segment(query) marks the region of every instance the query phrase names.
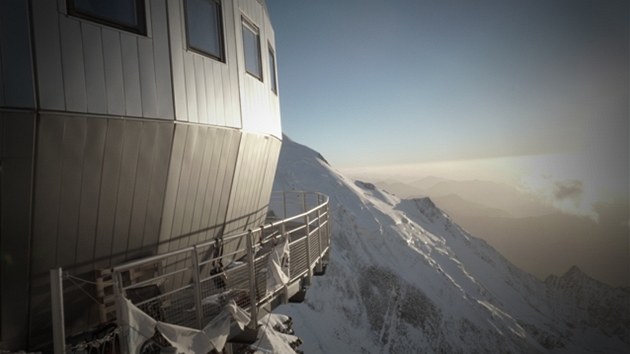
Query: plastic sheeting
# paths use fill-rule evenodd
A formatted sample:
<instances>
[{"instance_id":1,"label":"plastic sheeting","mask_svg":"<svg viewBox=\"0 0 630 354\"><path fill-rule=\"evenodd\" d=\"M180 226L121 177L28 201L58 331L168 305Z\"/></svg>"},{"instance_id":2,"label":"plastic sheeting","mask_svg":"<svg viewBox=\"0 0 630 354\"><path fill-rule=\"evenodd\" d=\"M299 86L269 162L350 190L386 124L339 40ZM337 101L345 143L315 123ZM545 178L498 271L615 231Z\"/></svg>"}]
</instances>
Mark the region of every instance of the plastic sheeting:
<instances>
[{"instance_id":1,"label":"plastic sheeting","mask_svg":"<svg viewBox=\"0 0 630 354\"><path fill-rule=\"evenodd\" d=\"M237 306L233 299L227 303L221 312L216 316L201 330L171 324L155 320L134 305L128 299L124 299L123 304L122 322L128 325L127 332L127 341L129 353L139 353L143 343L154 335L156 330L180 353L191 354L208 352L213 348L220 352L224 347L230 332L231 323L235 320L241 331L250 320L249 313Z\"/></svg>"},{"instance_id":2,"label":"plastic sheeting","mask_svg":"<svg viewBox=\"0 0 630 354\"><path fill-rule=\"evenodd\" d=\"M270 253L268 262L267 281L267 294L271 293L278 289L278 287L286 285L290 280L289 271L290 250L288 237L286 237L284 242L276 245Z\"/></svg>"}]
</instances>

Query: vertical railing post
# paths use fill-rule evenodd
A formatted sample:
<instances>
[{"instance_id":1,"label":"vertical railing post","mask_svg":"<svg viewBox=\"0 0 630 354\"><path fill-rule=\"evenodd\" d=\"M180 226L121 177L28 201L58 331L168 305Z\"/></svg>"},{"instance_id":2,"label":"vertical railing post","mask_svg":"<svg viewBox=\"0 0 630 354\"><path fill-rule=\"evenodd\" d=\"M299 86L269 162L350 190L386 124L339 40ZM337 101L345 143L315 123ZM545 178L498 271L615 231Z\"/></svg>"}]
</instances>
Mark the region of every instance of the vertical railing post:
<instances>
[{"instance_id":1,"label":"vertical railing post","mask_svg":"<svg viewBox=\"0 0 630 354\"><path fill-rule=\"evenodd\" d=\"M311 263L310 242L310 221L309 214L306 214L305 217L306 247L307 269L307 283L310 287L311 283L312 273L311 267Z\"/></svg>"},{"instance_id":2,"label":"vertical railing post","mask_svg":"<svg viewBox=\"0 0 630 354\"><path fill-rule=\"evenodd\" d=\"M287 241L290 244L290 239L286 232L286 223L287 222L283 221L280 226L281 230L281 234L284 239L285 237ZM290 246L289 247L289 262L287 271L288 273L289 279L291 279L290 268L291 259L290 250Z\"/></svg>"},{"instance_id":3,"label":"vertical railing post","mask_svg":"<svg viewBox=\"0 0 630 354\"><path fill-rule=\"evenodd\" d=\"M319 260L316 265L316 273L320 274L323 272L322 251L322 243L321 230L322 226L321 225L321 209L318 208L317 213L317 226L318 248L318 260ZM318 206L319 204L319 197L318 199Z\"/></svg>"},{"instance_id":4,"label":"vertical railing post","mask_svg":"<svg viewBox=\"0 0 630 354\"><path fill-rule=\"evenodd\" d=\"M282 192L283 204L283 213L284 211L283 219L286 219L287 217L287 206L286 195L286 191L284 191Z\"/></svg>"},{"instance_id":5,"label":"vertical railing post","mask_svg":"<svg viewBox=\"0 0 630 354\"><path fill-rule=\"evenodd\" d=\"M256 290L255 267L255 260L253 234L252 229L248 230L246 242L247 244L247 258L249 266L249 272L250 314L251 318L248 327L254 331L257 327L258 315Z\"/></svg>"},{"instance_id":6,"label":"vertical railing post","mask_svg":"<svg viewBox=\"0 0 630 354\"><path fill-rule=\"evenodd\" d=\"M50 272L51 296L52 314L53 339L54 345L54 354L65 354L65 330L64 315L63 292L63 273L61 268L51 269Z\"/></svg>"},{"instance_id":7,"label":"vertical railing post","mask_svg":"<svg viewBox=\"0 0 630 354\"><path fill-rule=\"evenodd\" d=\"M194 291L195 304L198 330L203 328L203 311L201 299L201 291L200 280L199 267L197 247L195 244L193 247L192 261L193 269Z\"/></svg>"},{"instance_id":8,"label":"vertical railing post","mask_svg":"<svg viewBox=\"0 0 630 354\"><path fill-rule=\"evenodd\" d=\"M121 273L118 271L112 271L112 278L114 291L115 301L116 318L117 324L121 331L120 336L121 339L119 343L120 350L122 354L133 354L129 352L129 336L128 325L123 320L123 310L122 305L124 300L123 295L123 283Z\"/></svg>"}]
</instances>

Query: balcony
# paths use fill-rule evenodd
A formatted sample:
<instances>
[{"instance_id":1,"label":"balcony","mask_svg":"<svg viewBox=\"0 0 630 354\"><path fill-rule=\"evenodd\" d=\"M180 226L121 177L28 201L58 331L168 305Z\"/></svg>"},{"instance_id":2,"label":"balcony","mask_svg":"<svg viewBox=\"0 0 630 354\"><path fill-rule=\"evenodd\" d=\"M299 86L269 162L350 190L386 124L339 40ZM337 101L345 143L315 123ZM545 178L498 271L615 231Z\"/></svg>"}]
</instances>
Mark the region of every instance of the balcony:
<instances>
[{"instance_id":1,"label":"balcony","mask_svg":"<svg viewBox=\"0 0 630 354\"><path fill-rule=\"evenodd\" d=\"M328 197L318 193L292 191L273 193L269 205L267 222L258 228L179 250L137 260L114 267L104 272L98 288L100 316L103 323L116 321L119 343L128 343L125 305L129 302L156 321L198 330L202 329L219 316L228 304L234 304L249 314L249 321L244 328L238 328L232 323L228 341L251 342L255 337L260 310L264 308L269 311L281 303L302 301L313 276L324 274L330 248L330 228L328 204ZM55 313L63 312L63 299L56 299L56 283L63 287L64 272L55 270L50 272L53 289L53 328L60 321L63 329L63 320L55 317ZM65 334L55 333L55 348L69 348L65 344Z\"/></svg>"}]
</instances>

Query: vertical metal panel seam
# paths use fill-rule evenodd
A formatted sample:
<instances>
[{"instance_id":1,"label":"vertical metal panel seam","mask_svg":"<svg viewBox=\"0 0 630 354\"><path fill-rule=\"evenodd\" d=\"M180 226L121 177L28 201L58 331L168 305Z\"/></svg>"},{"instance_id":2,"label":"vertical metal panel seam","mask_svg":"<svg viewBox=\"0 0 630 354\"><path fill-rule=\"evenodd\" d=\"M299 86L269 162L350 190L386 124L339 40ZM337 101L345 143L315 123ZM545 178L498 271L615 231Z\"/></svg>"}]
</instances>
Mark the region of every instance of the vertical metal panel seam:
<instances>
[{"instance_id":1,"label":"vertical metal panel seam","mask_svg":"<svg viewBox=\"0 0 630 354\"><path fill-rule=\"evenodd\" d=\"M241 143L243 138L244 132L240 131L239 130L238 145L236 156L233 172L231 177L231 181L230 188L228 195L228 199L225 210L225 213L223 217L223 223L225 227L228 221L227 219L229 215L230 209L233 203L232 196L235 186L236 170L239 166L239 161L241 157L240 155L241 151Z\"/></svg>"},{"instance_id":2,"label":"vertical metal panel seam","mask_svg":"<svg viewBox=\"0 0 630 354\"><path fill-rule=\"evenodd\" d=\"M110 121L108 118L106 121L105 135L103 139L101 158L101 164L99 182L99 188L97 196L96 211L96 219L94 225L94 240L92 257L92 267L94 267L95 260L96 254L96 250L98 243L98 230L100 210L101 201L101 193L103 189L103 182L105 159L106 161L105 154L108 138L110 127Z\"/></svg>"},{"instance_id":3,"label":"vertical metal panel seam","mask_svg":"<svg viewBox=\"0 0 630 354\"><path fill-rule=\"evenodd\" d=\"M108 259L108 264L109 262L111 266L111 261L114 255L114 241L116 229L115 225L117 221L117 212L119 201L119 197L121 177L122 173L121 172L123 168L123 156L125 152L125 139L123 137L122 141L122 146L120 150L120 157L118 163L118 173L116 187L115 200L113 214L113 222L111 232L113 233L110 235L111 241ZM125 128L127 122L123 120L122 123ZM122 138L124 135L124 130L123 128Z\"/></svg>"},{"instance_id":4,"label":"vertical metal panel seam","mask_svg":"<svg viewBox=\"0 0 630 354\"><path fill-rule=\"evenodd\" d=\"M99 28L100 42L101 48L102 46L101 54L103 62L103 68L102 73L104 78L105 90L104 101L105 99L105 112L109 114L109 103L108 86L109 88L106 72L106 67L107 67L105 55L105 50L103 40L103 32L101 28Z\"/></svg>"},{"instance_id":5,"label":"vertical metal panel seam","mask_svg":"<svg viewBox=\"0 0 630 354\"><path fill-rule=\"evenodd\" d=\"M173 215L171 215L171 226L167 236L168 236L169 250L170 252L170 242L173 235L173 225L175 218L177 202L180 186L181 177L182 173L182 167L185 153L186 147L185 143L182 152L182 158L180 162L179 171L177 178L176 189L174 201L173 211ZM182 127L186 129L186 132L184 142L186 141L190 130L188 126L182 124ZM175 134L177 129L176 125L173 130ZM171 161L170 159L169 161L169 172L171 169L170 163ZM174 144L176 136L174 133L173 142ZM173 148L171 148L171 158L172 160L172 154ZM168 176L167 178L167 189L168 187Z\"/></svg>"},{"instance_id":6,"label":"vertical metal panel seam","mask_svg":"<svg viewBox=\"0 0 630 354\"><path fill-rule=\"evenodd\" d=\"M140 49L139 40L137 36L133 36L134 42L135 40L136 59L136 63L138 68L138 72L140 95L139 103L140 107L140 117L146 117L145 115L144 106L142 100L142 95L143 87L142 76L140 70Z\"/></svg>"},{"instance_id":7,"label":"vertical metal panel seam","mask_svg":"<svg viewBox=\"0 0 630 354\"><path fill-rule=\"evenodd\" d=\"M243 104L242 91L244 82L239 59L239 50L243 50L241 45L239 49L239 42L238 38L239 34L238 28L239 29L241 25L241 13L240 6L238 6L238 0L233 0L233 7L234 29L234 41L236 56L235 61L237 76L237 78L239 110L240 128L243 129L245 128L244 124L243 113ZM242 38L242 33L240 34L241 38Z\"/></svg>"},{"instance_id":8,"label":"vertical metal panel seam","mask_svg":"<svg viewBox=\"0 0 630 354\"><path fill-rule=\"evenodd\" d=\"M190 230L189 232L194 232L198 231L193 229L194 225L194 221L195 207L197 205L197 201L200 196L200 187L202 182L201 179L203 168L203 164L206 160L206 148L208 141L209 129L206 127L199 127L204 130L203 148L201 148L201 158L199 170L197 178L197 185L195 195L193 202L193 208L191 217ZM197 240L200 235L196 234ZM207 187L208 179L206 181L206 189Z\"/></svg>"},{"instance_id":9,"label":"vertical metal panel seam","mask_svg":"<svg viewBox=\"0 0 630 354\"><path fill-rule=\"evenodd\" d=\"M57 24L57 35L59 38L59 53L61 69L61 86L63 89L63 95L64 111L67 111L68 109L67 101L66 97L67 95L65 87L65 78L63 58L62 38L61 33L61 22L59 19L59 15L57 11L57 13L53 15L58 17Z\"/></svg>"},{"instance_id":10,"label":"vertical metal panel seam","mask_svg":"<svg viewBox=\"0 0 630 354\"><path fill-rule=\"evenodd\" d=\"M157 142L159 135L159 126L156 127L153 137L152 152L151 154L152 158L148 184L149 184L149 189L147 194L146 203L144 207L145 211L142 230L142 233L140 237L140 249L144 248L144 241L146 229L147 221L148 217L147 216L149 209L149 203L151 199L151 185L153 182L153 178L156 172L157 159L159 158L158 153L158 144L161 142Z\"/></svg>"},{"instance_id":11,"label":"vertical metal panel seam","mask_svg":"<svg viewBox=\"0 0 630 354\"><path fill-rule=\"evenodd\" d=\"M162 233L162 227L161 229L163 218L165 217L164 213L166 208L166 200L167 192L169 181L169 172L171 168L172 157L173 153L173 146L175 137L176 127L177 125L174 120L171 124L173 127L171 137L169 156L168 158L166 175L164 187L164 193L162 199L162 209L160 215L159 225L160 225L158 233ZM157 241L156 250L158 249L161 238L162 235L158 234ZM144 231L143 233L143 240L144 238Z\"/></svg>"},{"instance_id":12,"label":"vertical metal panel seam","mask_svg":"<svg viewBox=\"0 0 630 354\"><path fill-rule=\"evenodd\" d=\"M57 207L56 228L55 233L55 264L59 264L59 260L57 258L59 246L59 222L61 211L61 205L58 204ZM61 141L61 159L59 171L60 175L63 175L64 161L63 146L63 142L65 138L66 132L66 123L67 122L63 121L63 129ZM60 177L59 188L59 197L63 191L62 189L63 183ZM59 202L60 197L57 201Z\"/></svg>"},{"instance_id":13,"label":"vertical metal panel seam","mask_svg":"<svg viewBox=\"0 0 630 354\"><path fill-rule=\"evenodd\" d=\"M174 73L172 61L172 46L170 34L170 13L168 7L167 0L163 2L165 8L166 26L166 39L168 58L169 67L171 79L171 94L170 96L173 113L172 121L177 119L176 115L175 100L175 94ZM154 57L155 55L155 45L154 47Z\"/></svg>"},{"instance_id":14,"label":"vertical metal panel seam","mask_svg":"<svg viewBox=\"0 0 630 354\"><path fill-rule=\"evenodd\" d=\"M30 47L32 64L32 81L34 96L35 110L33 113L33 134L31 168L29 215L27 243L28 251L26 252L27 276L27 290L28 296L27 301L27 310L26 347L30 347L30 340L28 335L31 331L31 298L32 300L31 287L32 257L31 256L33 241L33 217L34 213L35 189L34 190L35 183L37 152L37 144L39 120L38 108L41 106L40 102L38 74L36 56L34 32L32 0L27 2L27 6Z\"/></svg>"},{"instance_id":15,"label":"vertical metal panel seam","mask_svg":"<svg viewBox=\"0 0 630 354\"><path fill-rule=\"evenodd\" d=\"M90 100L88 96L87 88L87 84L88 76L87 70L85 50L85 46L83 43L84 34L83 27L84 26L83 22L79 22L79 30L80 34L79 35L82 41L81 42L81 50L83 65L83 72L84 78L83 82L84 86L84 90L86 95L86 100L85 105L86 109L86 113L92 113L91 109L89 105Z\"/></svg>"},{"instance_id":16,"label":"vertical metal panel seam","mask_svg":"<svg viewBox=\"0 0 630 354\"><path fill-rule=\"evenodd\" d=\"M131 197L130 208L130 214L128 223L127 228L127 237L125 251L125 260L129 251L129 245L131 237L132 237L131 232L131 227L133 219L134 211L134 205L135 205L134 201L136 200L138 169L138 162L140 157L141 151L141 141L138 141L138 150L135 161L135 166L133 188L133 192ZM144 129L146 123L140 121L141 127L139 140L142 136L142 129Z\"/></svg>"},{"instance_id":17,"label":"vertical metal panel seam","mask_svg":"<svg viewBox=\"0 0 630 354\"><path fill-rule=\"evenodd\" d=\"M30 336L27 334L31 333L31 301L32 297L31 288L31 274L33 266L32 263L33 260L31 255L33 242L33 222L35 198L35 180L36 172L37 150L37 144L39 120L40 119L39 114L33 112L33 133L32 152L31 167L30 198L28 230L28 252L26 252L27 276L27 291L28 295L27 304L27 314L26 343L27 347L30 347Z\"/></svg>"},{"instance_id":18,"label":"vertical metal panel seam","mask_svg":"<svg viewBox=\"0 0 630 354\"><path fill-rule=\"evenodd\" d=\"M123 76L122 81L123 101L122 103L123 107L121 107L121 112L123 115L127 115L127 100L126 87L125 83L124 76L125 71L124 66L123 49L121 33L117 31L114 31L118 39L118 41L120 48L119 53L120 57L120 61L121 67L120 66L121 75ZM109 129L109 121L108 123L108 131ZM109 111L109 106L108 108L108 113Z\"/></svg>"},{"instance_id":19,"label":"vertical metal panel seam","mask_svg":"<svg viewBox=\"0 0 630 354\"><path fill-rule=\"evenodd\" d=\"M81 236L79 232L79 227L81 219L81 207L83 190L83 186L84 168L86 155L85 152L85 144L87 144L87 121L85 121L83 128L85 135L84 143L82 148L83 152L81 161L80 174L81 174L80 179L80 184L78 200L79 198L78 208L78 212L77 210L78 215L76 225L76 233L77 237L75 240L75 246L74 259L73 264L77 264L77 258L79 241L78 240ZM80 118L85 120L86 118Z\"/></svg>"}]
</instances>

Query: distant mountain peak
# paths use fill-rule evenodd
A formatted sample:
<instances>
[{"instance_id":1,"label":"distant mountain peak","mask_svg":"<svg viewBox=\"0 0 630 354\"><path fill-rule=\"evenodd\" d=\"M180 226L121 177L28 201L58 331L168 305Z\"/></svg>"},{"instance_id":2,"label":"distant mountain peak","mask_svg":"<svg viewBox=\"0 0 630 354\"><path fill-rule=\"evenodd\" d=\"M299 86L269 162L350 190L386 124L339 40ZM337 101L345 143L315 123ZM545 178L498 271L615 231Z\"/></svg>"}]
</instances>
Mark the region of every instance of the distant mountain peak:
<instances>
[{"instance_id":1,"label":"distant mountain peak","mask_svg":"<svg viewBox=\"0 0 630 354\"><path fill-rule=\"evenodd\" d=\"M278 190L298 189L322 192L330 197L330 218L332 246L326 276L313 278L304 305L282 305L278 311L292 316L296 334L304 339L303 350L310 353L342 352L347 353L420 352L544 352L554 350L566 352L624 352L629 345L628 290L607 287L592 280L577 267L570 269L565 275L542 282L514 266L485 242L472 236L459 227L429 198L400 199L384 192L373 184L349 179L322 162L314 150L284 139L274 186Z\"/></svg>"}]
</instances>

